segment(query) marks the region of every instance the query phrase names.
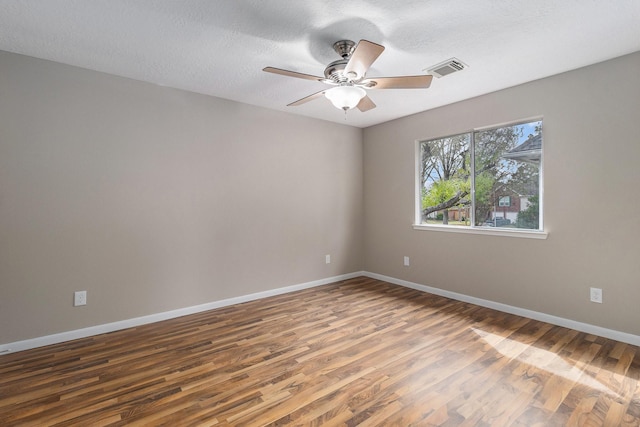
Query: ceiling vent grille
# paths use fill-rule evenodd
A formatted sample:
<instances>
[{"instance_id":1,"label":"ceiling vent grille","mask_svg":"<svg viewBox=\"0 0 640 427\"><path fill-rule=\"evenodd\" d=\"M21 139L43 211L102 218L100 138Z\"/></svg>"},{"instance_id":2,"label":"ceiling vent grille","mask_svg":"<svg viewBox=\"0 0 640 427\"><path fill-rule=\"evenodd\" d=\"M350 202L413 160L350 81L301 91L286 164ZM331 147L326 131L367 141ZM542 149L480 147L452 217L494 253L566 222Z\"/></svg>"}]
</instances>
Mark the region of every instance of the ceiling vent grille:
<instances>
[{"instance_id":1,"label":"ceiling vent grille","mask_svg":"<svg viewBox=\"0 0 640 427\"><path fill-rule=\"evenodd\" d=\"M439 78L468 68L469 67L457 58L452 58L445 61L435 65L425 70L426 72Z\"/></svg>"}]
</instances>

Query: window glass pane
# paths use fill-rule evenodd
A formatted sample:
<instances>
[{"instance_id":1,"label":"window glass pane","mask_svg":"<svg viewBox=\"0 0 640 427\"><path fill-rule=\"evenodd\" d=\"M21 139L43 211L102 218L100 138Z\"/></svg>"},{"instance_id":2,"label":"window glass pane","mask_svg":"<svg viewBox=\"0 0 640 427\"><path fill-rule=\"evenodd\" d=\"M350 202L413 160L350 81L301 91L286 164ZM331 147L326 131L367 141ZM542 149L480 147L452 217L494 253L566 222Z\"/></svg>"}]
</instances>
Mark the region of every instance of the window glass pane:
<instances>
[{"instance_id":1,"label":"window glass pane","mask_svg":"<svg viewBox=\"0 0 640 427\"><path fill-rule=\"evenodd\" d=\"M463 134L450 137L420 142L420 180L421 224L441 224L470 226L470 219L471 205L470 134Z\"/></svg>"},{"instance_id":2,"label":"window glass pane","mask_svg":"<svg viewBox=\"0 0 640 427\"><path fill-rule=\"evenodd\" d=\"M493 227L531 229L536 230L541 229L540 218L540 170L542 154L542 121L528 123L475 132L474 137L475 225L483 227Z\"/></svg>"},{"instance_id":3,"label":"window glass pane","mask_svg":"<svg viewBox=\"0 0 640 427\"><path fill-rule=\"evenodd\" d=\"M511 200L510 196L502 196L499 199L499 201L498 205L501 206L505 206L507 207L511 205Z\"/></svg>"}]
</instances>

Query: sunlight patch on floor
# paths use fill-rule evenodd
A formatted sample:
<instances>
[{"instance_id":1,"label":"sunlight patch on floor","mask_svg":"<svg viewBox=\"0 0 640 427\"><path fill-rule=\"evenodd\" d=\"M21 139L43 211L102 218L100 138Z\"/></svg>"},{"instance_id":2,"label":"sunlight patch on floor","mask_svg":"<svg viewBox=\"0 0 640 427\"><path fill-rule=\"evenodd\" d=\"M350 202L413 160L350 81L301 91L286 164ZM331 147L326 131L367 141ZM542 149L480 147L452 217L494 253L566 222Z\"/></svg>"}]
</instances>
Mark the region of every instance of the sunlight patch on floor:
<instances>
[{"instance_id":1,"label":"sunlight patch on floor","mask_svg":"<svg viewBox=\"0 0 640 427\"><path fill-rule=\"evenodd\" d=\"M524 344L512 339L481 330L476 327L471 329L496 350L505 356L536 367L562 377L574 383L579 383L598 391L612 394L619 397L619 394L597 380L584 373L584 369L588 366L588 363L581 362L582 368L571 364L561 357L554 353L543 349L540 349L528 344Z\"/></svg>"}]
</instances>

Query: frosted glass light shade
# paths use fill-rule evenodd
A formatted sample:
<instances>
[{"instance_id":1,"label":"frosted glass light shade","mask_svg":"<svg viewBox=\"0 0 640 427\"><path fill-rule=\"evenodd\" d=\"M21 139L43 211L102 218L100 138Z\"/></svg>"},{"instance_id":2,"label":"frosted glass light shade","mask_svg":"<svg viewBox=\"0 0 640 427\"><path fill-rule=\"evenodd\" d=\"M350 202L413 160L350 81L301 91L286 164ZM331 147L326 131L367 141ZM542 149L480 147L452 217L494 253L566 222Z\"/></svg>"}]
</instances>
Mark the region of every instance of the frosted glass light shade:
<instances>
[{"instance_id":1,"label":"frosted glass light shade","mask_svg":"<svg viewBox=\"0 0 640 427\"><path fill-rule=\"evenodd\" d=\"M366 94L365 90L359 87L351 86L338 86L325 91L326 98L330 100L335 107L340 109L347 110L356 107L360 101Z\"/></svg>"}]
</instances>

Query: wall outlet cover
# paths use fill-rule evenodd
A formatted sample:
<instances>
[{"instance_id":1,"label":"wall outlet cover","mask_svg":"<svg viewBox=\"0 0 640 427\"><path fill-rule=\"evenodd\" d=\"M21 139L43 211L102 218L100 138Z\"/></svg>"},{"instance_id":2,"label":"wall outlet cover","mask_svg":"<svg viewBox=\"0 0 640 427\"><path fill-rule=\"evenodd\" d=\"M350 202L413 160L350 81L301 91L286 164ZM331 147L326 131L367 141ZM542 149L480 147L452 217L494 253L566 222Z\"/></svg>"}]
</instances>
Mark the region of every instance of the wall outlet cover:
<instances>
[{"instance_id":1,"label":"wall outlet cover","mask_svg":"<svg viewBox=\"0 0 640 427\"><path fill-rule=\"evenodd\" d=\"M602 303L603 301L602 289L598 288L592 288L594 287L590 288L590 301L593 302L598 303Z\"/></svg>"},{"instance_id":2,"label":"wall outlet cover","mask_svg":"<svg viewBox=\"0 0 640 427\"><path fill-rule=\"evenodd\" d=\"M85 291L77 291L75 292L74 293L74 306L82 306L87 304L87 292Z\"/></svg>"}]
</instances>

